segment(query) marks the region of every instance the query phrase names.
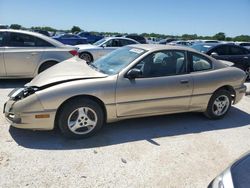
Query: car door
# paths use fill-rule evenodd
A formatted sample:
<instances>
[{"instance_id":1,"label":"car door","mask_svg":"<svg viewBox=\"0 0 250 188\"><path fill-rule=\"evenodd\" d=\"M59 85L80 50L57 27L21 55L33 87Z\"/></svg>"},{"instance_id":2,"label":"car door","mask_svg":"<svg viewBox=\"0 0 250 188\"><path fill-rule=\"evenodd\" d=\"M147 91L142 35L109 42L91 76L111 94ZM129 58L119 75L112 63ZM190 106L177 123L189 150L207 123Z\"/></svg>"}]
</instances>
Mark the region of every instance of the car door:
<instances>
[{"instance_id":1,"label":"car door","mask_svg":"<svg viewBox=\"0 0 250 188\"><path fill-rule=\"evenodd\" d=\"M206 53L209 55L210 55L216 59L230 61L230 54L228 45L220 45L218 46L213 48ZM215 52L215 56L214 54Z\"/></svg>"},{"instance_id":2,"label":"car door","mask_svg":"<svg viewBox=\"0 0 250 188\"><path fill-rule=\"evenodd\" d=\"M9 32L5 50L4 57L5 62L6 74L8 76L24 76L28 77L33 75L38 64L42 56L44 49L43 47L37 46L36 45L36 37L26 34L13 32Z\"/></svg>"},{"instance_id":3,"label":"car door","mask_svg":"<svg viewBox=\"0 0 250 188\"><path fill-rule=\"evenodd\" d=\"M235 63L234 67L235 66L243 70L247 70L245 69L250 66L250 51L242 47L236 46L237 45L233 46L229 46L229 51L231 55L230 56L230 60Z\"/></svg>"},{"instance_id":4,"label":"car door","mask_svg":"<svg viewBox=\"0 0 250 188\"><path fill-rule=\"evenodd\" d=\"M203 110L207 108L207 105L212 93L218 88L215 87L218 78L218 74L215 70L214 72L211 60L204 56L193 52L189 52L188 54L188 58L190 63L190 74L193 80L193 90L192 97L190 105L190 110Z\"/></svg>"},{"instance_id":5,"label":"car door","mask_svg":"<svg viewBox=\"0 0 250 188\"><path fill-rule=\"evenodd\" d=\"M6 76L5 66L4 61L4 53L5 49L4 44L4 38L5 32L0 32L0 77L5 76Z\"/></svg>"},{"instance_id":6,"label":"car door","mask_svg":"<svg viewBox=\"0 0 250 188\"><path fill-rule=\"evenodd\" d=\"M134 79L130 79L123 75L119 75L117 83L116 96L117 116L121 117L125 116L129 116L149 114L156 114L174 112L179 112L188 111L190 100L192 93L192 88L193 82L189 74L187 74L187 62L186 53L183 51L158 51L160 52L155 52L148 55L142 60L136 64L134 68L140 69L142 73L140 77Z\"/></svg>"},{"instance_id":7,"label":"car door","mask_svg":"<svg viewBox=\"0 0 250 188\"><path fill-rule=\"evenodd\" d=\"M117 39L111 39L107 41L102 45L102 50L101 48L98 52L98 56L101 57L113 51L114 50L115 50L120 47L121 47L121 44L119 40Z\"/></svg>"}]
</instances>

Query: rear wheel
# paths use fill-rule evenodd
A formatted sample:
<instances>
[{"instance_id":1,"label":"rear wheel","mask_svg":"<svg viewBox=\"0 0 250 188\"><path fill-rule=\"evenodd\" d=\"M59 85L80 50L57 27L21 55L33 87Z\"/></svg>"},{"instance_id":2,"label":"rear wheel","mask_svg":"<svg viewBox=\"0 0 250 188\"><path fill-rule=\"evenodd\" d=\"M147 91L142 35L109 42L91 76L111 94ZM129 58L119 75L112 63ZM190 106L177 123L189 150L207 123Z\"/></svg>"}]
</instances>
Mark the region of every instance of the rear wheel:
<instances>
[{"instance_id":1,"label":"rear wheel","mask_svg":"<svg viewBox=\"0 0 250 188\"><path fill-rule=\"evenodd\" d=\"M83 138L88 137L96 133L103 125L104 121L104 117L102 109L99 104L92 100L86 99L82 99L78 98L70 101L64 105L58 117L58 125L63 135L70 138Z\"/></svg>"},{"instance_id":2,"label":"rear wheel","mask_svg":"<svg viewBox=\"0 0 250 188\"><path fill-rule=\"evenodd\" d=\"M230 108L232 103L232 98L230 92L229 92L226 90L218 90L220 91L216 91L211 98L207 107L207 109L205 113L206 116L211 119L220 119L224 117L226 115Z\"/></svg>"},{"instance_id":3,"label":"rear wheel","mask_svg":"<svg viewBox=\"0 0 250 188\"><path fill-rule=\"evenodd\" d=\"M88 63L91 63L93 60L93 58L91 54L84 52L80 54L79 57L84 60Z\"/></svg>"},{"instance_id":4,"label":"rear wheel","mask_svg":"<svg viewBox=\"0 0 250 188\"><path fill-rule=\"evenodd\" d=\"M250 80L250 67L247 67L245 71L247 76L246 80Z\"/></svg>"},{"instance_id":5,"label":"rear wheel","mask_svg":"<svg viewBox=\"0 0 250 188\"><path fill-rule=\"evenodd\" d=\"M47 62L46 62L41 65L38 71L38 75L39 74L49 68L55 65L56 63L57 65L57 62L51 61Z\"/></svg>"}]
</instances>

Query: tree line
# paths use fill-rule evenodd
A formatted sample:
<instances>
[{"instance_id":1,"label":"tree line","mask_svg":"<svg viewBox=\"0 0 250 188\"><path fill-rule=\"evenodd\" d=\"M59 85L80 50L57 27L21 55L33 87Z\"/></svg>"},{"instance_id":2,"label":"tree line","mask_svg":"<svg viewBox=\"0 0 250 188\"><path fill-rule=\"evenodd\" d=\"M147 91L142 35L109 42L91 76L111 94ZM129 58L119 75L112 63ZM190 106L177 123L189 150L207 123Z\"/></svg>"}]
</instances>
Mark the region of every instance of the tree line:
<instances>
[{"instance_id":1,"label":"tree line","mask_svg":"<svg viewBox=\"0 0 250 188\"><path fill-rule=\"evenodd\" d=\"M196 34L191 34L175 35L171 35L152 33L145 33L139 34L147 38L152 37L165 39L163 38L179 38L185 40L193 40L197 39L212 40L232 41L241 41L250 42L250 35L240 35L235 37L231 37L227 36L226 35L224 32L220 32L212 36L199 36ZM73 26L71 29L67 30L60 30L50 27L46 26L44 27L36 26L35 26L30 28L31 30L43 30L53 32L59 31L64 32L70 32L74 33L78 32L83 31L79 26ZM95 34L99 34L111 36L120 35L125 35L129 33L110 32L102 32L90 31ZM30 29L28 28L26 28L18 24L11 24L9 28L14 29Z\"/></svg>"}]
</instances>

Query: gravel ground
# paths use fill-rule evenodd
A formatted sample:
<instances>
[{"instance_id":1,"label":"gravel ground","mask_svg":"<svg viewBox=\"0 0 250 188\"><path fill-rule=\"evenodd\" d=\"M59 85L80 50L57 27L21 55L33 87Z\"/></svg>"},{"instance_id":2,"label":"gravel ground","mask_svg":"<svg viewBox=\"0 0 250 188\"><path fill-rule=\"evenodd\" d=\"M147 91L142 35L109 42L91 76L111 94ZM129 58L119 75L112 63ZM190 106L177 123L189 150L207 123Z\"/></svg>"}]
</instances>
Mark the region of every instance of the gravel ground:
<instances>
[{"instance_id":1,"label":"gravel ground","mask_svg":"<svg viewBox=\"0 0 250 188\"><path fill-rule=\"evenodd\" d=\"M250 149L250 97L245 97L242 101L231 109L228 115L224 119L216 121L207 120L201 114L195 113L161 116L128 120L108 125L98 134L91 138L83 140L66 140L56 131L45 132L21 130L10 127L4 118L3 114L0 114L0 187L121 187L149 187L178 188L185 187L189 188L206 187L212 179L230 164L234 160ZM21 86L29 80L9 80L0 82L0 110L2 111L3 104L7 99L7 95L13 87Z\"/></svg>"}]
</instances>

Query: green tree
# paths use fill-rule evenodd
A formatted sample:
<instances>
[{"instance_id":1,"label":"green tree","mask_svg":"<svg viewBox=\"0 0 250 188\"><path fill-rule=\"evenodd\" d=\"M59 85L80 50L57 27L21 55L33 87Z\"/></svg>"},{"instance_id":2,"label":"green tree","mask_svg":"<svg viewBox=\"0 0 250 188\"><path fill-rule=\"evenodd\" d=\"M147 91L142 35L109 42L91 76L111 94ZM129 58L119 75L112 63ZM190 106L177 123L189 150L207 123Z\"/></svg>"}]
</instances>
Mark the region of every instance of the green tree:
<instances>
[{"instance_id":1,"label":"green tree","mask_svg":"<svg viewBox=\"0 0 250 188\"><path fill-rule=\"evenodd\" d=\"M11 24L10 27L12 29L18 29L18 30L22 28L22 26L18 24Z\"/></svg>"},{"instance_id":2,"label":"green tree","mask_svg":"<svg viewBox=\"0 0 250 188\"><path fill-rule=\"evenodd\" d=\"M182 39L187 40L193 40L198 38L197 34L183 34L181 37Z\"/></svg>"},{"instance_id":3,"label":"green tree","mask_svg":"<svg viewBox=\"0 0 250 188\"><path fill-rule=\"evenodd\" d=\"M236 36L236 37L232 39L235 41L241 41L250 42L250 36L248 35L241 35L240 36Z\"/></svg>"},{"instance_id":4,"label":"green tree","mask_svg":"<svg viewBox=\"0 0 250 188\"><path fill-rule=\"evenodd\" d=\"M42 27L38 26L34 26L30 28L33 30L42 30L54 32L57 31L57 30L51 27L46 26Z\"/></svg>"},{"instance_id":5,"label":"green tree","mask_svg":"<svg viewBox=\"0 0 250 188\"><path fill-rule=\"evenodd\" d=\"M218 33L213 36L214 39L219 40L225 40L226 37L225 33L221 32Z\"/></svg>"},{"instance_id":6,"label":"green tree","mask_svg":"<svg viewBox=\"0 0 250 188\"><path fill-rule=\"evenodd\" d=\"M81 30L81 28L77 26L73 26L71 30L72 33L80 32Z\"/></svg>"}]
</instances>

